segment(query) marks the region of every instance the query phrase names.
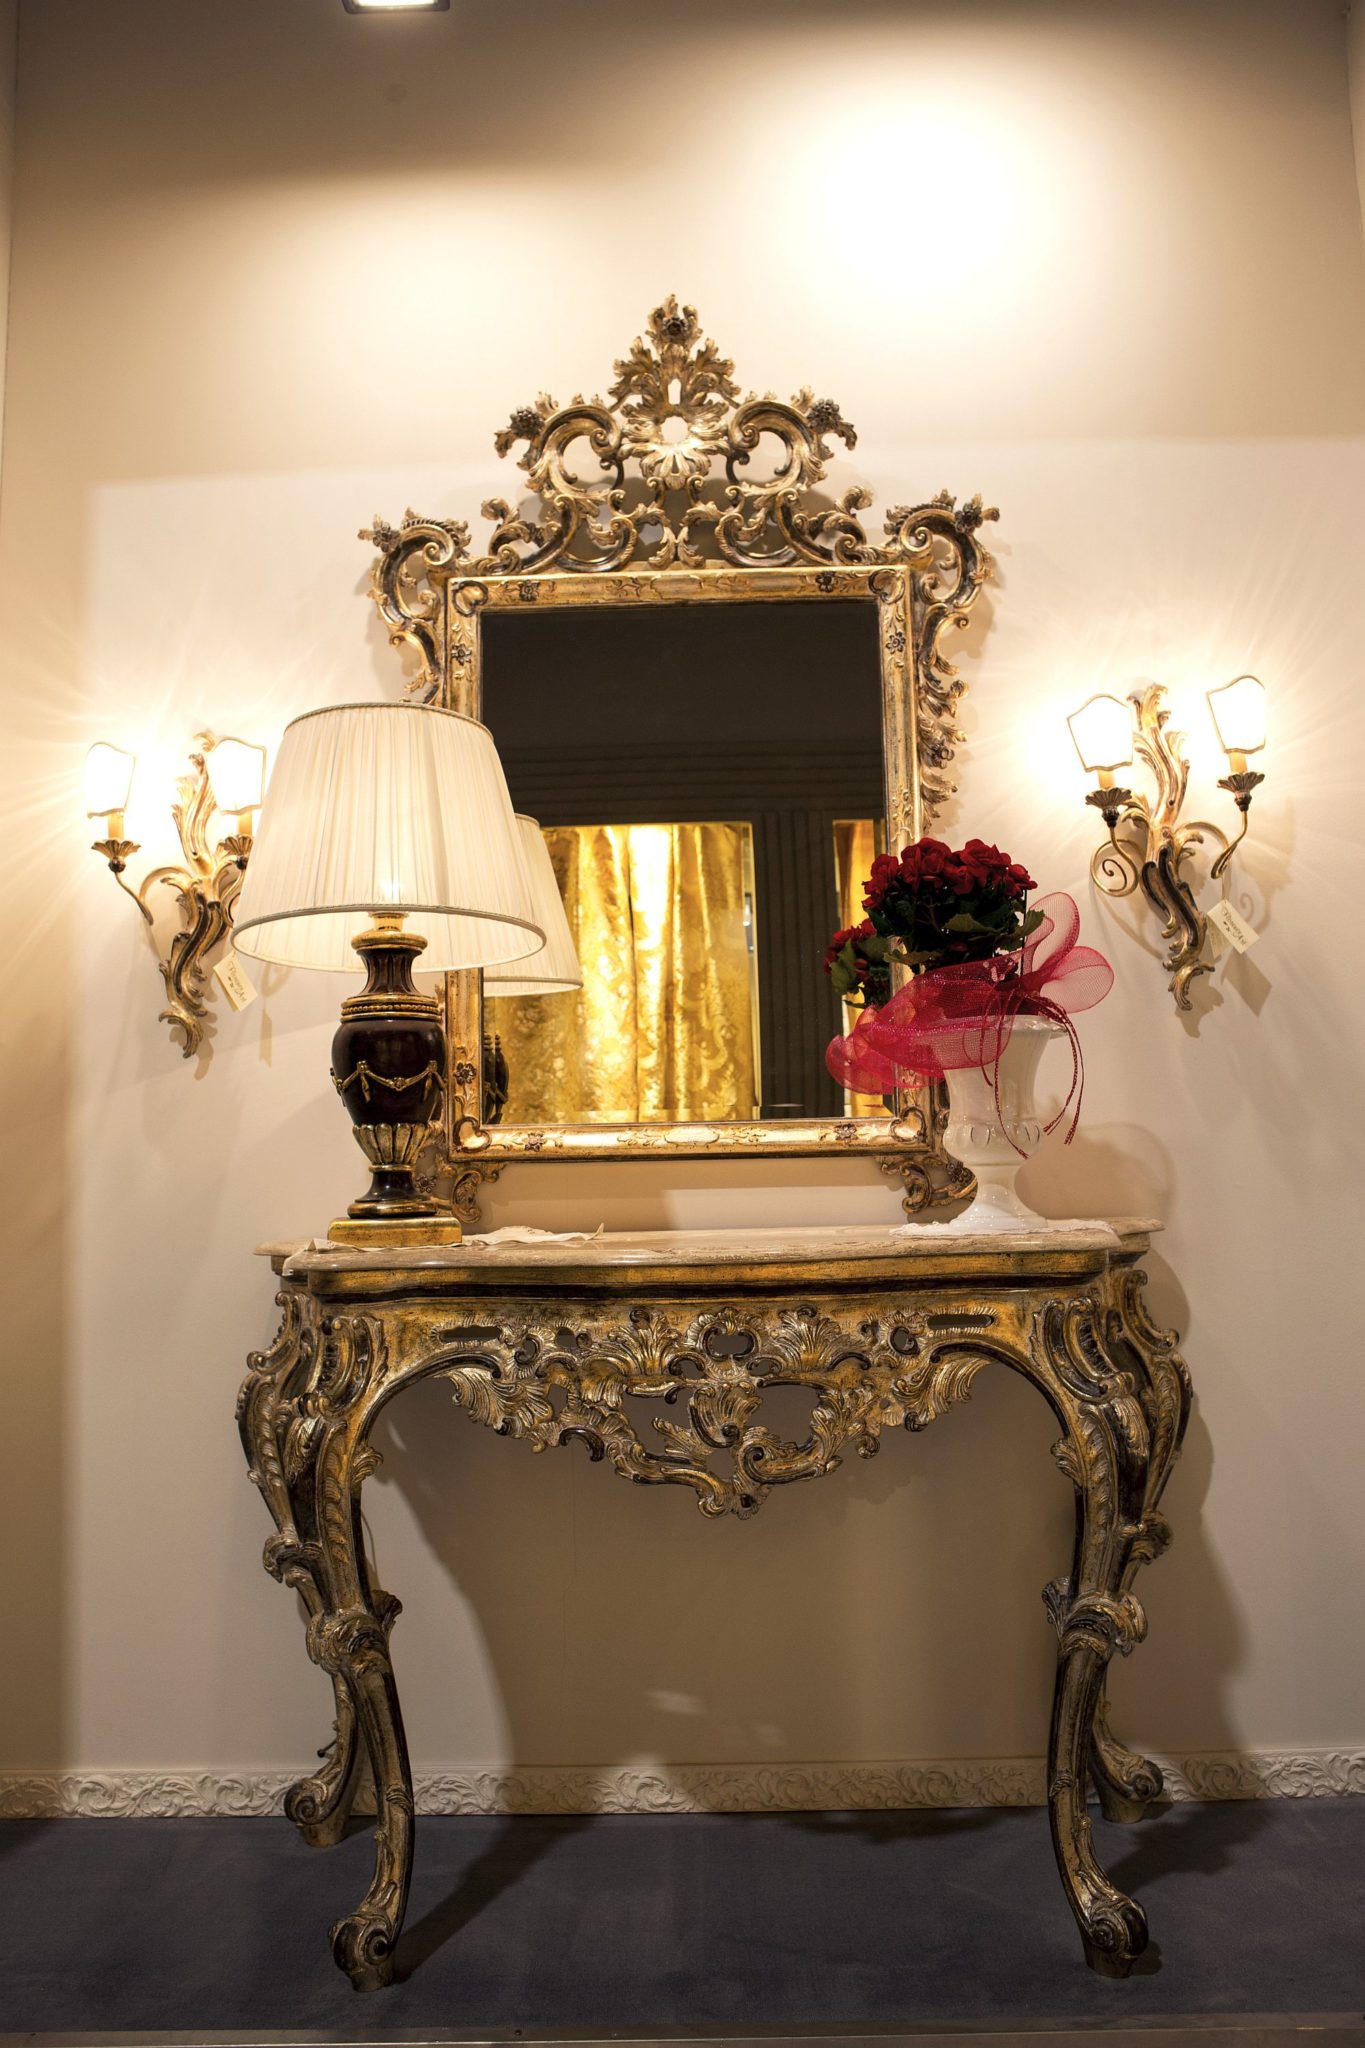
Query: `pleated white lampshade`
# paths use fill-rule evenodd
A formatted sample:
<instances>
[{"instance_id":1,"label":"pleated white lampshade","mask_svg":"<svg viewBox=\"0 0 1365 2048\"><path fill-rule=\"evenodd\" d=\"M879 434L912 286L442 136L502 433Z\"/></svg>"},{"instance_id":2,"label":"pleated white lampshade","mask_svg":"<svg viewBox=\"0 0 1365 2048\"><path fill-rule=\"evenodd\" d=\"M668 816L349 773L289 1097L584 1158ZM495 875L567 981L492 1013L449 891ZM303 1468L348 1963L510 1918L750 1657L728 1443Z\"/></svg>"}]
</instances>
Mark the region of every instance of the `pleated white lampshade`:
<instances>
[{"instance_id":1,"label":"pleated white lampshade","mask_svg":"<svg viewBox=\"0 0 1365 2048\"><path fill-rule=\"evenodd\" d=\"M484 969L484 987L491 997L555 994L582 988L582 972L547 844L537 819L519 813L515 815L522 835L525 863L532 889L535 919L546 932L544 950L523 960Z\"/></svg>"},{"instance_id":2,"label":"pleated white lampshade","mask_svg":"<svg viewBox=\"0 0 1365 2048\"><path fill-rule=\"evenodd\" d=\"M283 965L353 972L361 965L350 943L375 914L403 913L428 944L420 960L424 970L488 966L519 960L544 945L518 828L491 733L472 719L432 707L373 703L332 707L302 716L285 728L237 905L234 938L238 951Z\"/></svg>"}]
</instances>

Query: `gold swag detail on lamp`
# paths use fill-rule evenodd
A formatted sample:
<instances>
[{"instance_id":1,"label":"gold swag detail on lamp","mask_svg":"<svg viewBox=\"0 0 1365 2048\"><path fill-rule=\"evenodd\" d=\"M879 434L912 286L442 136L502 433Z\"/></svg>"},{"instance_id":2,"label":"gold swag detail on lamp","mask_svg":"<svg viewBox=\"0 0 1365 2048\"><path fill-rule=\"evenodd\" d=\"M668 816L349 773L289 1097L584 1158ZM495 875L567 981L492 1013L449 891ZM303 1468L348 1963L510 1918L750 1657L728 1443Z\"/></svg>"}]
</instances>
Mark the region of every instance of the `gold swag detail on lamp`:
<instances>
[{"instance_id":1,"label":"gold swag detail on lamp","mask_svg":"<svg viewBox=\"0 0 1365 2048\"><path fill-rule=\"evenodd\" d=\"M364 991L345 1000L332 1048L332 1078L352 1117L356 1138L372 1169L371 1184L328 1233L351 1244L459 1243L460 1224L416 1185L415 1165L444 1097L445 1040L437 997L420 994L411 977L418 955L434 970L501 966L538 952L544 944L518 826L492 736L479 722L436 707L371 703L333 707L296 718L285 731L238 908L234 941L240 952L287 966L346 972L358 957L368 973Z\"/></svg>"}]
</instances>

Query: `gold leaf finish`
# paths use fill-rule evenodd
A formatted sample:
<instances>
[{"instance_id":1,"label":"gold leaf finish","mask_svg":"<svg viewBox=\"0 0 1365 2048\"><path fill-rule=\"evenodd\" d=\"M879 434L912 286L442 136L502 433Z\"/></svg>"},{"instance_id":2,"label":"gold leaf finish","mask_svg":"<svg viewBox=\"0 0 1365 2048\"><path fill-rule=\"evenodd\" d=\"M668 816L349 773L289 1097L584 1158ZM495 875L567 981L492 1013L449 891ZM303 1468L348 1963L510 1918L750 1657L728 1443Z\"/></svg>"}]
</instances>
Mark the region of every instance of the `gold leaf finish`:
<instances>
[{"instance_id":1,"label":"gold leaf finish","mask_svg":"<svg viewBox=\"0 0 1365 2048\"><path fill-rule=\"evenodd\" d=\"M362 1990L388 1982L405 1907L412 1854L413 1788L388 1643L399 1602L378 1587L361 1538L360 1489L376 1461L369 1434L380 1410L412 1383L441 1378L469 1419L536 1452L573 1447L636 1484L686 1488L706 1518L753 1516L782 1485L835 1472L848 1452L874 1456L887 1430L919 1431L965 1399L985 1366L1002 1365L1034 1384L1062 1426L1055 1459L1077 1494L1076 1536L1070 1568L1044 1594L1059 1642L1047 1786L1059 1871L1092 1965L1122 1975L1147 1942L1143 1909L1114 1886L1096 1860L1085 1800L1092 1780L1108 1818L1134 1820L1163 1787L1158 1766L1122 1746L1110 1731L1105 1687L1112 1656L1129 1654L1147 1632L1132 1581L1170 1539L1159 1505L1182 1440L1192 1398L1174 1338L1150 1321L1137 1265L1150 1226L1120 1223L1111 1238L1096 1230L908 1241L888 1232L757 1233L736 1243L664 1233L652 1239L500 1252L276 1253L282 1322L273 1344L252 1357L237 1409L248 1468L275 1521L266 1568L303 1597L309 1653L334 1682L335 1730L320 1767L290 1790L285 1809L312 1842L336 1840L353 1802L364 1755L378 1792L375 1878L362 1904L332 1930L335 1957ZM798 1436L780 1435L762 1417L775 1388L802 1389L810 1405Z\"/></svg>"},{"instance_id":2,"label":"gold leaf finish","mask_svg":"<svg viewBox=\"0 0 1365 2048\"><path fill-rule=\"evenodd\" d=\"M929 813L953 794L947 769L962 736L955 727L955 705L965 686L941 645L947 630L962 626L993 566L978 531L999 514L977 496L960 505L947 491L922 504L890 508L881 541L871 540L859 516L872 501L863 487L848 487L833 506L818 500L838 439L851 451L857 436L835 401L804 388L785 403L772 394L741 396L732 364L702 332L695 309L671 297L653 311L645 333L617 363L607 399L577 397L563 407L546 395L514 411L494 445L504 457L517 445L533 508L516 511L499 498L482 507L494 527L484 553L470 559L469 527L462 521L425 518L409 510L396 528L378 516L360 535L378 549L371 594L393 642L414 649L421 667L412 687L427 697L445 696L468 654L458 602L447 615L443 591L458 575L470 603L471 579L518 578L527 603L539 596L537 578L550 571L614 575L632 563L647 570L812 567L903 565L911 572L922 802ZM764 436L780 451L765 475L760 457Z\"/></svg>"}]
</instances>

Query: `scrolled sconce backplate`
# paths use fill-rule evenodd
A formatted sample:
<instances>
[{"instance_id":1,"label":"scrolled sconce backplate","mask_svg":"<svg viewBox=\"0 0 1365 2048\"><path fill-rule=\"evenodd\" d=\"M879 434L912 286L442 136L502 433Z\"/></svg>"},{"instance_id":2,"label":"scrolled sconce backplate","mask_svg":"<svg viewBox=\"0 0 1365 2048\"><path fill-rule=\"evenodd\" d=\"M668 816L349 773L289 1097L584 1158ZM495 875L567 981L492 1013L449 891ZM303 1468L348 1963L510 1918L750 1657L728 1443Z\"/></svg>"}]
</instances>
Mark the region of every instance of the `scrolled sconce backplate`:
<instances>
[{"instance_id":1,"label":"scrolled sconce backplate","mask_svg":"<svg viewBox=\"0 0 1365 2048\"><path fill-rule=\"evenodd\" d=\"M129 857L139 851L138 843L114 833L92 845L105 859L120 888L132 898L149 927L155 925L151 901L158 887L169 887L176 895L183 923L158 965L168 1000L159 1017L179 1038L184 1058L190 1058L201 1045L208 1008L206 997L209 956L227 935L252 844L250 831L238 831L211 845L210 824L217 811L206 760L219 741L215 733L198 733L187 772L177 779L177 798L171 809L184 857L184 865L165 865L151 870L135 891L123 878Z\"/></svg>"},{"instance_id":2,"label":"scrolled sconce backplate","mask_svg":"<svg viewBox=\"0 0 1365 2048\"><path fill-rule=\"evenodd\" d=\"M1120 898L1139 891L1161 918L1170 988L1179 1011L1192 1010L1191 985L1197 977L1212 972L1214 961L1208 955L1209 916L1199 905L1186 870L1191 852L1211 839L1221 847L1209 870L1212 881L1221 882L1246 834L1252 792L1265 777L1257 771L1240 771L1221 779L1218 786L1231 794L1241 815L1240 829L1230 838L1217 824L1200 819L1180 823L1189 777L1184 734L1170 730L1165 687L1153 683L1131 694L1136 718L1133 749L1153 779L1155 794L1151 798L1121 786L1101 787L1089 792L1085 801L1100 812L1109 833L1091 857L1091 878L1104 893Z\"/></svg>"}]
</instances>

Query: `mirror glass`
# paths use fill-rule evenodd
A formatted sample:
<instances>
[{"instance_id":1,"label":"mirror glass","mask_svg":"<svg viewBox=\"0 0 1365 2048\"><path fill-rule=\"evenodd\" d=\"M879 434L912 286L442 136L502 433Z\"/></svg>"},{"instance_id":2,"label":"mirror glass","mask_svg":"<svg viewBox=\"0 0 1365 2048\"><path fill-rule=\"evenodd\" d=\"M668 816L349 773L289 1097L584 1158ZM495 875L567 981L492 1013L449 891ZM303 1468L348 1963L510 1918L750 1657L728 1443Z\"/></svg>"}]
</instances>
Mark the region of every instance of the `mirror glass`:
<instances>
[{"instance_id":1,"label":"mirror glass","mask_svg":"<svg viewBox=\"0 0 1365 2048\"><path fill-rule=\"evenodd\" d=\"M485 975L486 1121L510 1124L683 1123L884 1115L880 1099L849 1098L825 1069L826 1044L850 1023L825 974L824 953L834 929L861 920L861 883L884 839L882 699L876 602L812 601L492 608L482 616L483 718L495 735L515 807L543 828L584 976L581 991L500 997Z\"/></svg>"}]
</instances>

